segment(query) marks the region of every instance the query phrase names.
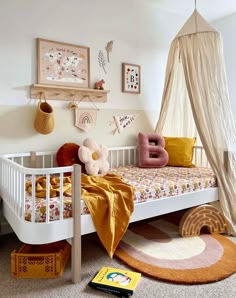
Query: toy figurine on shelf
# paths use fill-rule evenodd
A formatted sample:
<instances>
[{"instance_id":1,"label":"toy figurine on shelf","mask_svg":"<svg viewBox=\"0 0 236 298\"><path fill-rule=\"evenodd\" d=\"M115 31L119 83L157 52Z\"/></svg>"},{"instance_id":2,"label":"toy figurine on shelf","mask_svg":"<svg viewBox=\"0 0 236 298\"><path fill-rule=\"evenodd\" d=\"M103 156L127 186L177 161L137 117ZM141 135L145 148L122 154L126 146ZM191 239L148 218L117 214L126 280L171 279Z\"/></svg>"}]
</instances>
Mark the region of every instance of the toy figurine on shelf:
<instances>
[{"instance_id":1,"label":"toy figurine on shelf","mask_svg":"<svg viewBox=\"0 0 236 298\"><path fill-rule=\"evenodd\" d=\"M104 90L103 84L106 82L102 79L103 80L99 80L101 81L95 83L95 89L100 90Z\"/></svg>"}]
</instances>

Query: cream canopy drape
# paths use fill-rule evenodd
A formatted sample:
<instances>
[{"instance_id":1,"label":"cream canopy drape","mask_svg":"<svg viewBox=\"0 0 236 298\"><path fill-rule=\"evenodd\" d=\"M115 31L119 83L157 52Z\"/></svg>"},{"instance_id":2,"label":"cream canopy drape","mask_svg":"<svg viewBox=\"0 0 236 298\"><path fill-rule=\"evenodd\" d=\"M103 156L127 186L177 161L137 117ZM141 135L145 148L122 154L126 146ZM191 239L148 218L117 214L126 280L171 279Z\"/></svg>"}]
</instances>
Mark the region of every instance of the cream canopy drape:
<instances>
[{"instance_id":1,"label":"cream canopy drape","mask_svg":"<svg viewBox=\"0 0 236 298\"><path fill-rule=\"evenodd\" d=\"M228 222L229 228L229 234L236 235L236 131L229 99L226 77L222 43L220 34L207 23L196 9L171 44L167 65L165 82L159 119L156 128L156 132L171 136L187 136L192 137L198 134L201 142L205 149L208 160L217 177L219 192L219 197L220 207ZM228 156L228 163L227 168L225 165L225 156Z\"/></svg>"}]
</instances>

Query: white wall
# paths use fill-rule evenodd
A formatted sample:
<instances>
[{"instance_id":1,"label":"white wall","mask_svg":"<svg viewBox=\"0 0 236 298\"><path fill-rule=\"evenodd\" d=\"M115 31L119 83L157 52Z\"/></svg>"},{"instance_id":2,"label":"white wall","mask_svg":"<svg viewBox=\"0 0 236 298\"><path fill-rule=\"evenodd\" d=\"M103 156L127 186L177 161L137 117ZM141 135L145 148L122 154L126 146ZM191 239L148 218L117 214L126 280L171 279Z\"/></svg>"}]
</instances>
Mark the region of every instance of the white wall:
<instances>
[{"instance_id":1,"label":"white wall","mask_svg":"<svg viewBox=\"0 0 236 298\"><path fill-rule=\"evenodd\" d=\"M0 152L55 149L65 142L73 141L80 143L88 136L92 136L110 146L114 145L135 144L138 131L152 131L158 118L164 81L166 61L170 44L173 38L187 19L160 10L153 1L137 0L45 0L10 0L6 1L0 0L0 17L1 21L0 34ZM38 134L33 128L33 120L37 102L29 97L29 87L36 82L37 65L36 60L36 41L37 37L90 47L91 55L90 59L91 87L93 88L94 82L102 78L106 81L105 88L111 91L108 95L107 103L96 104L100 110L98 113L97 126L87 134L74 126L74 115L72 111L67 109L67 102L55 101L50 101L55 110L56 127L52 134L46 136ZM236 15L218 21L213 25L222 32L224 42L226 67L233 110L236 116L236 87L235 80L236 58L236 42L233 37ZM121 92L121 62L126 62L141 65L141 95L134 95ZM113 135L113 127L109 125L114 115L123 115L129 113L140 113L140 117L120 134ZM98 66L97 55L100 50L104 50L106 43L111 40L115 41L110 62L107 66L107 74Z\"/></svg>"},{"instance_id":2,"label":"white wall","mask_svg":"<svg viewBox=\"0 0 236 298\"><path fill-rule=\"evenodd\" d=\"M0 140L0 153L14 152L53 150L55 150L63 144L67 142L73 142L80 145L86 137L91 137L99 142L107 145L107 146L130 145L136 144L137 140L137 135L139 131L149 132L154 130L152 124L156 122L156 113L151 111L147 112L139 110L100 110L97 120L97 126L88 133L82 131L78 128L74 126L74 111L57 107L54 109L55 119L55 128L53 132L47 135L38 134L33 127L33 120L35 111L34 107L29 105L27 106L17 107L5 106L0 108ZM112 115L123 115L124 111L127 113L137 113L138 117L128 128L123 130L123 132L114 134L115 126L114 124L110 125L110 121L112 120Z\"/></svg>"},{"instance_id":3,"label":"white wall","mask_svg":"<svg viewBox=\"0 0 236 298\"><path fill-rule=\"evenodd\" d=\"M158 117L164 80L166 61L170 42L185 20L183 19L159 10L154 5L143 0L39 0L11 0L5 1L1 0L0 15L1 24L0 29L0 118L0 152L5 152L44 149L55 149L64 142L73 141L81 143L86 136L93 136L109 145L135 144L138 131L153 131ZM97 104L99 110L96 128L86 134L74 126L74 116L71 110L68 110L66 102L56 101L50 101L55 110L56 127L52 134L46 136L38 134L33 128L33 120L37 102L29 97L29 85L36 83L37 66L36 61L36 38L42 38L90 47L91 57L90 56L91 85L92 89L96 80L105 79L105 88L111 91L108 95L108 102ZM134 95L121 92L121 66L122 62L137 64L141 65L141 95ZM112 135L113 128L109 124L114 115L123 115L127 113L139 113L140 117L121 134ZM99 50L103 50L109 40L114 40L113 50L110 57L110 62L107 66L107 75L98 64L97 57Z\"/></svg>"},{"instance_id":4,"label":"white wall","mask_svg":"<svg viewBox=\"0 0 236 298\"><path fill-rule=\"evenodd\" d=\"M0 32L1 40L1 77L0 85L1 89L0 104L17 105L28 104L29 94L29 85L36 82L36 45L34 40L38 37L91 47L91 87L95 86L94 82L103 78L106 82L105 88L111 90L109 101L101 107L105 109L118 108L158 109L163 83L163 73L165 69L167 49L175 31L182 23L177 17L170 16L163 12L157 11L150 5L146 6L145 1L135 0L85 0L43 0L39 1L35 0L10 0L1 2L0 16L1 20ZM128 95L121 92L121 62L127 62L142 65L142 95ZM111 54L111 63L107 65L107 75L98 64L97 57L99 49L103 50L109 40L114 40L113 52Z\"/></svg>"},{"instance_id":5,"label":"white wall","mask_svg":"<svg viewBox=\"0 0 236 298\"><path fill-rule=\"evenodd\" d=\"M221 32L223 40L224 48L224 52L225 62L227 77L229 93L233 114L235 120L236 122L236 41L235 37L236 31L236 14L234 14L230 16L222 19L216 22L215 22L214 26Z\"/></svg>"}]
</instances>

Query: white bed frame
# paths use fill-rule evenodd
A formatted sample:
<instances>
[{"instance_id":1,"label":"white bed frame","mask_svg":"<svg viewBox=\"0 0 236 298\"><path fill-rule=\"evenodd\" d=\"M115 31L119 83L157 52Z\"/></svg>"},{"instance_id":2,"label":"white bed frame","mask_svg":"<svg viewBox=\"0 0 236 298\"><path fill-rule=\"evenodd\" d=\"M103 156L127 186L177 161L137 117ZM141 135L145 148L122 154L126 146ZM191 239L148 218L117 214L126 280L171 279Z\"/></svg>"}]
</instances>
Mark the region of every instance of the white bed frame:
<instances>
[{"instance_id":1,"label":"white bed frame","mask_svg":"<svg viewBox=\"0 0 236 298\"><path fill-rule=\"evenodd\" d=\"M52 151L50 152L35 152L6 154L0 156L0 195L3 201L3 213L10 225L21 242L31 244L44 244L66 239L72 244L72 280L75 284L81 280L81 235L91 233L96 231L91 218L90 214L81 215L80 193L81 183L81 175L80 166L76 165L69 167L57 167L55 160L56 152ZM216 187L195 192L183 194L173 197L167 197L152 201L135 204L134 211L129 222L133 222L165 214L216 201L218 200L218 188ZM63 212L60 212L60 219L55 221L49 221L49 191L50 175L59 174L61 178L67 172L72 172L72 218L63 219ZM31 222L25 220L24 216L25 210L25 183L27 174L32 176L32 182L35 181L37 175L45 175L47 179L46 204L46 222L42 223L36 223L33 214ZM109 148L109 163L111 167L126 165L137 164L137 147L133 146ZM199 166L208 166L203 148L198 146L194 152L194 163ZM32 185L32 196L34 202L35 192L34 183ZM60 197L61 202L60 206L63 208L63 190ZM60 178L60 188L63 189L63 182Z\"/></svg>"}]
</instances>

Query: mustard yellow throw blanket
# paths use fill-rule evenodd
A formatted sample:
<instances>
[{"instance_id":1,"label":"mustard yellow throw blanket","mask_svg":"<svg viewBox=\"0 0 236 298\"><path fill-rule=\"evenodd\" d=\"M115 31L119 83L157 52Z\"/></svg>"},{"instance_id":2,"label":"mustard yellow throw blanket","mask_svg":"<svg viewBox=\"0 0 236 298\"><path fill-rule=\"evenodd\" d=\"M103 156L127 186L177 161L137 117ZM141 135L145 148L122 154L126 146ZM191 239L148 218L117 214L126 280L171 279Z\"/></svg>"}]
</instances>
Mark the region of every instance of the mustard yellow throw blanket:
<instances>
[{"instance_id":1,"label":"mustard yellow throw blanket","mask_svg":"<svg viewBox=\"0 0 236 298\"><path fill-rule=\"evenodd\" d=\"M89 210L99 237L108 254L112 258L115 251L128 226L130 218L134 208L133 197L133 188L129 185L123 182L121 177L112 174L108 174L104 176L88 176L82 173L82 197Z\"/></svg>"},{"instance_id":2,"label":"mustard yellow throw blanket","mask_svg":"<svg viewBox=\"0 0 236 298\"><path fill-rule=\"evenodd\" d=\"M133 188L129 185L123 182L121 177L112 174L108 174L104 176L89 176L82 173L82 198L86 204L89 210L99 237L110 257L112 257L118 244L125 232L128 226L130 218L134 208L133 197ZM35 192L36 198L46 198L46 176L38 177L35 182ZM60 195L60 177L50 177L50 197L55 197ZM71 196L71 177L68 176L63 178L63 195L67 196ZM30 195L32 193L32 182L28 181L26 184L26 189Z\"/></svg>"}]
</instances>

